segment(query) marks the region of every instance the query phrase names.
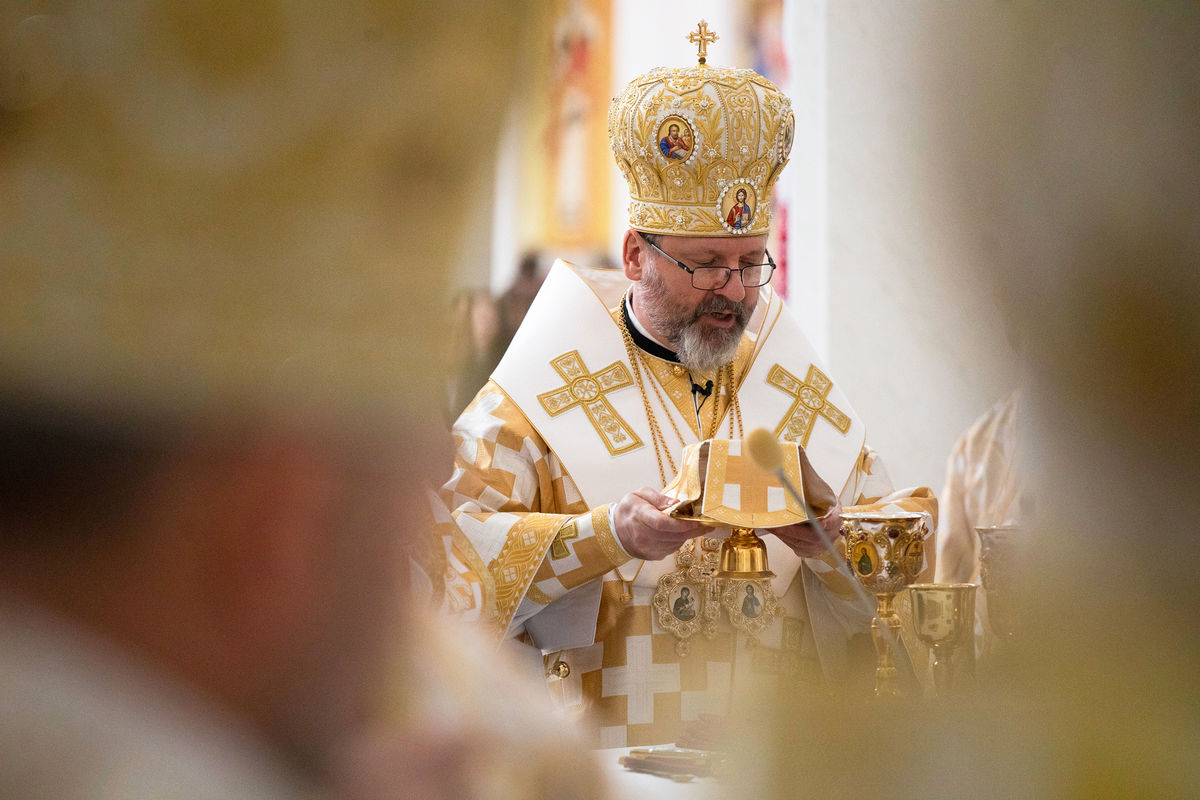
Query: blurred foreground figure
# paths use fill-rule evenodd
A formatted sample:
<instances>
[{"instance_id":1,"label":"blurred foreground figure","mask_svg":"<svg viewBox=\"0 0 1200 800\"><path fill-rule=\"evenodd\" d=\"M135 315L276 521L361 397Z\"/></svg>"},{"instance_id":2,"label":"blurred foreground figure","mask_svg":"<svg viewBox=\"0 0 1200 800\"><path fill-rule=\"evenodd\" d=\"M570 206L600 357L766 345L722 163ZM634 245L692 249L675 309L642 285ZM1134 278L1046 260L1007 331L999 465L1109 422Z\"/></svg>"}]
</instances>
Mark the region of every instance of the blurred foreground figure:
<instances>
[{"instance_id":1,"label":"blurred foreground figure","mask_svg":"<svg viewBox=\"0 0 1200 800\"><path fill-rule=\"evenodd\" d=\"M884 708L840 703L821 709L781 703L779 718L757 744L772 762L747 776L746 788L774 797L1192 797L1200 783L1200 683L1200 641L1195 634L1200 595L1194 576L1198 556L1196 486L1200 484L1200 419L1195 398L1200 381L1200 269L1200 10L1196 3L1062 3L929 4L921 9L928 22L930 76L950 76L931 93L928 140L947 143L930 172L952 177L964 235L987 243L985 265L1014 297L1030 379L1021 398L1030 405L1021 470L1037 494L1036 523L1031 531L1026 613L1004 669L954 701L921 708Z\"/></svg>"},{"instance_id":2,"label":"blurred foreground figure","mask_svg":"<svg viewBox=\"0 0 1200 800\"><path fill-rule=\"evenodd\" d=\"M531 710L483 721L445 685L469 695L481 671L464 673L471 647L449 628L435 641L403 599L411 563L439 564L427 545L423 485L450 465L449 436L441 426L440 328L429 313L450 278L445 240L398 222L411 201L437 195L441 220L457 219L475 164L442 142L497 115L517 16L510 3L289 3L5 3L0 12L0 796L6 798L180 798L589 796L598 791L586 766L544 757L564 739ZM426 582L418 587L426 604L437 591ZM501 693L521 704L519 687Z\"/></svg>"}]
</instances>

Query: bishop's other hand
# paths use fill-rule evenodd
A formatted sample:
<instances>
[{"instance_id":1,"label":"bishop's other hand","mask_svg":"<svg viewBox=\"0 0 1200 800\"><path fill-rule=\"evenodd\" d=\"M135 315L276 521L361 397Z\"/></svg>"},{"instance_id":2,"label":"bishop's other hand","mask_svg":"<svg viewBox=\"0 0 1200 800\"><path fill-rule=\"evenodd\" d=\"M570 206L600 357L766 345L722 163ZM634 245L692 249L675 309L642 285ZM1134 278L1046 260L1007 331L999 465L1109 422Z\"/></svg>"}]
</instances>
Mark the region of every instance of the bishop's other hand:
<instances>
[{"instance_id":1,"label":"bishop's other hand","mask_svg":"<svg viewBox=\"0 0 1200 800\"><path fill-rule=\"evenodd\" d=\"M690 539L710 531L710 527L694 521L672 517L663 510L671 505L674 500L655 489L644 487L625 495L612 510L616 536L627 553L634 557L651 561L660 560L676 552L683 543Z\"/></svg>"}]
</instances>

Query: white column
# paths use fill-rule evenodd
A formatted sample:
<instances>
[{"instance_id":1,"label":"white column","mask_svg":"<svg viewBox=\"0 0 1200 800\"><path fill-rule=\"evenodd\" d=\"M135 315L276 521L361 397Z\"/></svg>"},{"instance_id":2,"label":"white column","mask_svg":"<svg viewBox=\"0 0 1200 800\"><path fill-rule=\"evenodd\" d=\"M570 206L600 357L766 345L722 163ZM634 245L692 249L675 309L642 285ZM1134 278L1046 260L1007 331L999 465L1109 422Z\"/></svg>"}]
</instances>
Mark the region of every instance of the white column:
<instances>
[{"instance_id":1,"label":"white column","mask_svg":"<svg viewBox=\"0 0 1200 800\"><path fill-rule=\"evenodd\" d=\"M517 234L518 226L517 216L520 196L520 136L522 128L522 110L517 103L512 103L502 129L496 155L494 181L494 203L492 212L491 262L490 287L493 293L501 293L510 285L516 273L520 247Z\"/></svg>"},{"instance_id":2,"label":"white column","mask_svg":"<svg viewBox=\"0 0 1200 800\"><path fill-rule=\"evenodd\" d=\"M791 100L796 119L796 133L789 163L779 180L779 190L788 202L788 301L820 357L828 364L830 331L828 208L827 85L826 59L827 0L784 0L785 44L789 66L789 85L782 88Z\"/></svg>"}]
</instances>

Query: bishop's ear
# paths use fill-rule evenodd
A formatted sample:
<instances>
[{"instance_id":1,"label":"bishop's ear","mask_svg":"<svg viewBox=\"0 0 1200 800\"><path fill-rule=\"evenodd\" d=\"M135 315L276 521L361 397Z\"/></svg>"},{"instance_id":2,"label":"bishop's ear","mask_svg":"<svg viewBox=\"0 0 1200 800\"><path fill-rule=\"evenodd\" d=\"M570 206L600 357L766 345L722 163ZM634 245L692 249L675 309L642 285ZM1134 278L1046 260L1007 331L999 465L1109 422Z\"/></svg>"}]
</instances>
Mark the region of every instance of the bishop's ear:
<instances>
[{"instance_id":1,"label":"bishop's ear","mask_svg":"<svg viewBox=\"0 0 1200 800\"><path fill-rule=\"evenodd\" d=\"M625 233L622 245L622 259L625 276L632 281L641 281L645 261L648 257L649 247L639 233L630 228Z\"/></svg>"}]
</instances>

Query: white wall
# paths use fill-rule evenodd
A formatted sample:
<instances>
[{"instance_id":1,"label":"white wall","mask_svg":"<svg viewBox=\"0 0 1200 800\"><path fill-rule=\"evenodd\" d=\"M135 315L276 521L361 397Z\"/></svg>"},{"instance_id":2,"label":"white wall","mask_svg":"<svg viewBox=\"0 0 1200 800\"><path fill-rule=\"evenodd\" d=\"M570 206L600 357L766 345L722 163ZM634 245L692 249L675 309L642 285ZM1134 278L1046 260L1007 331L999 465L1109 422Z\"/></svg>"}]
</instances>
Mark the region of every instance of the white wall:
<instances>
[{"instance_id":1,"label":"white wall","mask_svg":"<svg viewBox=\"0 0 1200 800\"><path fill-rule=\"evenodd\" d=\"M790 97L796 120L796 133L789 162L777 184L776 192L786 199L788 211L788 299L806 334L821 358L828 362L830 354L830 318L828 184L827 5L825 0L795 0L784 4L785 43L789 66L788 83L780 88Z\"/></svg>"},{"instance_id":2,"label":"white wall","mask_svg":"<svg viewBox=\"0 0 1200 800\"><path fill-rule=\"evenodd\" d=\"M939 176L941 142L923 140L923 116L934 112L928 99L939 83L955 80L953 62L932 66L924 56L940 44L923 36L929 14L943 14L943 2L891 4L864 0L839 0L828 5L828 114L829 252L831 368L867 425L869 442L880 451L897 486L926 485L940 491L946 456L957 434L1015 384L1016 366L990 286L979 282L974 262L981 246L973 220L963 215Z\"/></svg>"}]
</instances>

